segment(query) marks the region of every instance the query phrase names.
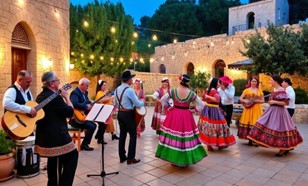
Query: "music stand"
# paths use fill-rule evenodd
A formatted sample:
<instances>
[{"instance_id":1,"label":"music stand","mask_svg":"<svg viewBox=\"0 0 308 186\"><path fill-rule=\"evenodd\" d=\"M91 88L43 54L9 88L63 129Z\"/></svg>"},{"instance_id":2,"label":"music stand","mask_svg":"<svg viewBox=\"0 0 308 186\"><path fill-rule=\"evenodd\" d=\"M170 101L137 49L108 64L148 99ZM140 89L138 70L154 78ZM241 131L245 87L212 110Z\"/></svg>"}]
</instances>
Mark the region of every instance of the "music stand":
<instances>
[{"instance_id":1,"label":"music stand","mask_svg":"<svg viewBox=\"0 0 308 186\"><path fill-rule=\"evenodd\" d=\"M91 110L87 116L86 120L97 122L101 122L105 123L108 118L109 118L114 108L114 106L110 105L98 104L94 104L94 105ZM98 176L100 176L102 179L102 185L105 186L105 181L104 179L106 175L117 174L119 174L118 170L117 172L106 173L104 169L104 136L103 134L103 139L101 153L102 160L101 165L102 165L100 174L88 174L87 177ZM103 132L105 132L104 130Z\"/></svg>"}]
</instances>

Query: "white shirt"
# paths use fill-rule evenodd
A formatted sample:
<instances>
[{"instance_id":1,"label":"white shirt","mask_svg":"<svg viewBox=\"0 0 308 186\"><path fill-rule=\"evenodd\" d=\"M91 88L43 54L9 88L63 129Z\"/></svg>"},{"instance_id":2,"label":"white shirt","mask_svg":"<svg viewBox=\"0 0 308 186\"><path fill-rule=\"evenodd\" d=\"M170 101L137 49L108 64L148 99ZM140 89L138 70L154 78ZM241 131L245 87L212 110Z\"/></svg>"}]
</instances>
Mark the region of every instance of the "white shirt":
<instances>
[{"instance_id":1,"label":"white shirt","mask_svg":"<svg viewBox=\"0 0 308 186\"><path fill-rule=\"evenodd\" d=\"M3 107L7 110L20 113L30 113L31 111L31 107L25 105L21 105L15 102L17 94L15 88L11 87L12 88L8 88L5 93L3 99ZM28 88L25 92L20 85L15 82L14 85L20 90L21 94L26 102L30 100L28 100L27 94L29 91L31 98L31 100L33 99L32 95L29 89Z\"/></svg>"},{"instance_id":2,"label":"white shirt","mask_svg":"<svg viewBox=\"0 0 308 186\"><path fill-rule=\"evenodd\" d=\"M234 102L235 89L236 88L232 85L230 83L225 89L225 90L220 89L222 88L218 88L218 92L221 98L221 101L222 105L232 105Z\"/></svg>"},{"instance_id":3,"label":"white shirt","mask_svg":"<svg viewBox=\"0 0 308 186\"><path fill-rule=\"evenodd\" d=\"M287 94L290 99L289 101L289 105L285 106L287 108L295 109L295 99L296 97L294 89L290 86L288 86L285 90Z\"/></svg>"}]
</instances>

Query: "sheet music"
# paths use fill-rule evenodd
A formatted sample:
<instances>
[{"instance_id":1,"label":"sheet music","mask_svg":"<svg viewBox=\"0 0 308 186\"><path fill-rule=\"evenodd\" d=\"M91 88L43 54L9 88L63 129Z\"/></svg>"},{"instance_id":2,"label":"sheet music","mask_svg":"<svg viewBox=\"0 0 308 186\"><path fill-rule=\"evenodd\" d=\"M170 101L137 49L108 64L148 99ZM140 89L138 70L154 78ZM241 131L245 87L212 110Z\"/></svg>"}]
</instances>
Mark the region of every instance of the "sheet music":
<instances>
[{"instance_id":1,"label":"sheet music","mask_svg":"<svg viewBox=\"0 0 308 186\"><path fill-rule=\"evenodd\" d=\"M108 119L114 108L114 106L113 105L99 104L94 104L92 108L88 114L86 118L86 120L93 121L102 122L106 122L107 118Z\"/></svg>"}]
</instances>

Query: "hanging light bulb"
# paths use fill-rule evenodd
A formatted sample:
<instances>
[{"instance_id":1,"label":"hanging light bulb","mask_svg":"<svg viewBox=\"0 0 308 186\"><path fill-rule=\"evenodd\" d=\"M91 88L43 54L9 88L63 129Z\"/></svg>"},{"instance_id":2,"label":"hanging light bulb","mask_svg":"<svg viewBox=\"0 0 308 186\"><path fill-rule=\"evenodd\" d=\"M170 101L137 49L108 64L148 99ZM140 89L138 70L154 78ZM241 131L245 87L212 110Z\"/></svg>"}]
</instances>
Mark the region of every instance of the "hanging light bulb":
<instances>
[{"instance_id":1,"label":"hanging light bulb","mask_svg":"<svg viewBox=\"0 0 308 186\"><path fill-rule=\"evenodd\" d=\"M113 25L110 30L112 32L110 33L115 33L116 31L115 27Z\"/></svg>"},{"instance_id":2,"label":"hanging light bulb","mask_svg":"<svg viewBox=\"0 0 308 186\"><path fill-rule=\"evenodd\" d=\"M152 40L157 41L158 38L157 37L155 33L152 37Z\"/></svg>"},{"instance_id":3,"label":"hanging light bulb","mask_svg":"<svg viewBox=\"0 0 308 186\"><path fill-rule=\"evenodd\" d=\"M85 20L83 23L84 26L87 27L89 26L89 23Z\"/></svg>"},{"instance_id":4,"label":"hanging light bulb","mask_svg":"<svg viewBox=\"0 0 308 186\"><path fill-rule=\"evenodd\" d=\"M175 39L174 38L173 43L177 43L177 39Z\"/></svg>"},{"instance_id":5,"label":"hanging light bulb","mask_svg":"<svg viewBox=\"0 0 308 186\"><path fill-rule=\"evenodd\" d=\"M133 35L134 38L138 38L138 33L136 32L134 32Z\"/></svg>"}]
</instances>

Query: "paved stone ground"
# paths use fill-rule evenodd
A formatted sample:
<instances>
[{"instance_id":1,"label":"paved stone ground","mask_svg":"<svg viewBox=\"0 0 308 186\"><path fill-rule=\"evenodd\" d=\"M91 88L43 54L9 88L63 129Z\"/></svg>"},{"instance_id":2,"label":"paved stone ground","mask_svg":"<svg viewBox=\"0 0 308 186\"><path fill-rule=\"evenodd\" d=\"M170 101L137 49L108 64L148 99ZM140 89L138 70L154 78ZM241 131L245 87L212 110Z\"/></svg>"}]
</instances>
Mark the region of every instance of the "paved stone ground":
<instances>
[{"instance_id":1,"label":"paved stone ground","mask_svg":"<svg viewBox=\"0 0 308 186\"><path fill-rule=\"evenodd\" d=\"M172 166L168 163L154 157L158 141L158 137L150 126L151 119L153 111L153 107L148 107L148 113L146 117L146 129L138 140L137 153L136 157L141 159L140 163L132 165L128 165L125 163L120 164L117 151L117 140L112 141L110 134L105 134L105 138L108 143L105 147L105 170L107 173L119 171L119 175L107 175L105 178L105 185L111 186L118 185L128 186L129 185L157 185L161 186L170 185L195 185L224 186L230 185L243 186L266 185L271 186L304 185L308 185L308 144L305 142L285 157L273 157L277 150L258 147L250 147L246 145L248 141L238 140L236 144L224 150L216 150L212 152L199 163L185 168L179 168ZM98 177L87 177L88 174L99 174L101 169L101 148L94 139L91 145L96 149L91 152L81 151L79 155L79 161L74 183L75 186L102 185L102 178ZM1 186L45 186L47 182L46 171L42 170L40 174L32 178L24 179L14 178L6 182L0 183ZM304 139L308 139L308 124L298 124L299 130ZM46 159L41 159L41 169L46 165ZM235 135L237 128L232 124L232 130Z\"/></svg>"}]
</instances>

